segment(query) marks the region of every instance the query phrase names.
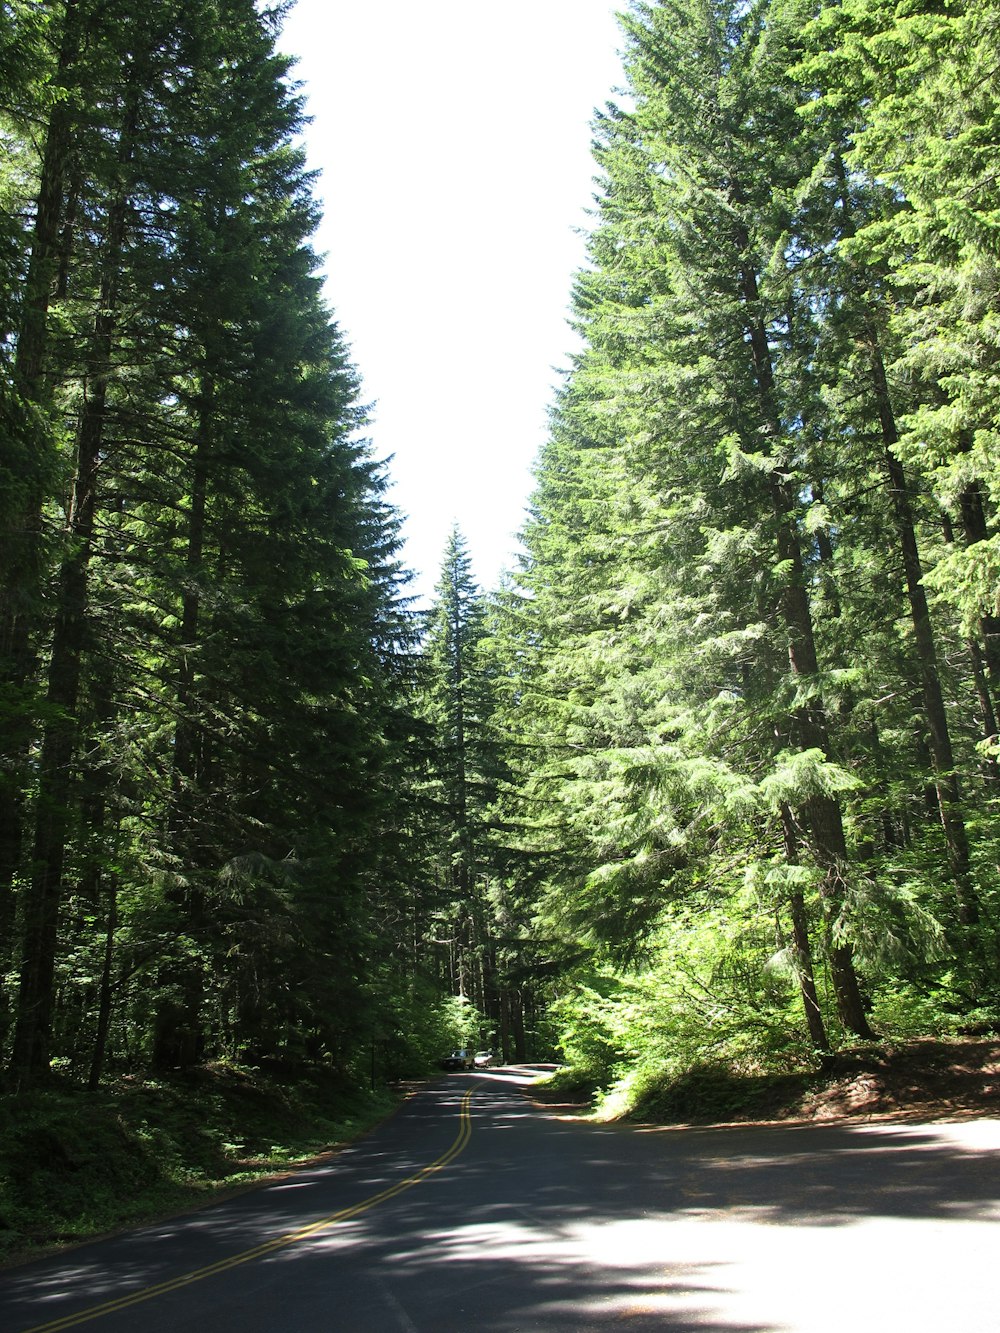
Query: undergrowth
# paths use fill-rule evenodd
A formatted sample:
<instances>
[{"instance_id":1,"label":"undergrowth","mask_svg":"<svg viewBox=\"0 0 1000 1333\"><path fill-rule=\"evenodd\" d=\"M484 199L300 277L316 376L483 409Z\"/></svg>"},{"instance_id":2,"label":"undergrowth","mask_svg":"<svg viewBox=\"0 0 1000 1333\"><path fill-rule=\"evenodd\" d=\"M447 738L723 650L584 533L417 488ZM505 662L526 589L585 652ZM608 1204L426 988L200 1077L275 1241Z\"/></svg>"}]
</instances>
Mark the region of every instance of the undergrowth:
<instances>
[{"instance_id":1,"label":"undergrowth","mask_svg":"<svg viewBox=\"0 0 1000 1333\"><path fill-rule=\"evenodd\" d=\"M156 1081L125 1080L93 1094L59 1084L21 1096L0 1098L0 1261L22 1257L162 1214L203 1204L222 1188L249 1183L350 1140L384 1117L399 1102L396 1093L363 1091L345 1084L322 1069L290 1089L257 1071L218 1064Z\"/></svg>"}]
</instances>

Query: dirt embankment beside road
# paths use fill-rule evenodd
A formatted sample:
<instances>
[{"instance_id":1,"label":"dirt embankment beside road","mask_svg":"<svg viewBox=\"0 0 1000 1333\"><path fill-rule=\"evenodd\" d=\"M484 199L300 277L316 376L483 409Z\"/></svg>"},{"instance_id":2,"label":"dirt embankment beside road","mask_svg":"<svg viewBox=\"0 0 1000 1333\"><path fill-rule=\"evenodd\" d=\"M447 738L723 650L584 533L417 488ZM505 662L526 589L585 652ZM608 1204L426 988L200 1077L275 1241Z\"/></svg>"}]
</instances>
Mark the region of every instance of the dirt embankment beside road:
<instances>
[{"instance_id":1,"label":"dirt embankment beside road","mask_svg":"<svg viewBox=\"0 0 1000 1333\"><path fill-rule=\"evenodd\" d=\"M671 1082L652 1089L628 1112L628 1119L665 1124L699 1124L923 1118L938 1119L1000 1115L1000 1037L926 1038L902 1042L868 1044L832 1054L812 1069L786 1073L745 1073L717 1064L700 1064ZM590 1107L588 1093L559 1078L551 1088L533 1086L530 1094L539 1100L584 1113Z\"/></svg>"},{"instance_id":2,"label":"dirt embankment beside road","mask_svg":"<svg viewBox=\"0 0 1000 1333\"><path fill-rule=\"evenodd\" d=\"M850 1119L895 1118L941 1119L977 1115L1000 1116L1000 1038L930 1038L845 1049L826 1058L818 1069L779 1076L742 1076L727 1070L696 1069L639 1111L640 1118L651 1111L661 1117L697 1123L725 1121L826 1121Z\"/></svg>"},{"instance_id":3,"label":"dirt embankment beside road","mask_svg":"<svg viewBox=\"0 0 1000 1333\"><path fill-rule=\"evenodd\" d=\"M969 1114L1000 1115L1000 1038L923 1039L896 1046L875 1047L833 1055L795 1109L805 1118L822 1119L893 1114L909 1114L936 1118Z\"/></svg>"}]
</instances>

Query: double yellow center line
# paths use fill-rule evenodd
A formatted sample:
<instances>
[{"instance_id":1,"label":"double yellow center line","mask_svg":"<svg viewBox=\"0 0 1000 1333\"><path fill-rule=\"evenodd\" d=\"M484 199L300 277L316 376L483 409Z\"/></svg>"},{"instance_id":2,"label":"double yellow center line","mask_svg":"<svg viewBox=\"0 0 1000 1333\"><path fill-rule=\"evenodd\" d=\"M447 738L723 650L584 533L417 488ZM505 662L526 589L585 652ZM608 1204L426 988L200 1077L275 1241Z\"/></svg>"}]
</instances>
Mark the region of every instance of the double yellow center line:
<instances>
[{"instance_id":1,"label":"double yellow center line","mask_svg":"<svg viewBox=\"0 0 1000 1333\"><path fill-rule=\"evenodd\" d=\"M475 1086L464 1093L460 1106L458 1134L452 1144L440 1157L411 1176L349 1207L328 1215L302 1228L280 1235L251 1248L206 1266L77 1313L64 1316L30 1329L26 1333L57 1333L158 1297L260 1258L297 1243L334 1225L356 1217L410 1189L446 1167L465 1149L471 1137L470 1103L475 1090Z\"/></svg>"}]
</instances>

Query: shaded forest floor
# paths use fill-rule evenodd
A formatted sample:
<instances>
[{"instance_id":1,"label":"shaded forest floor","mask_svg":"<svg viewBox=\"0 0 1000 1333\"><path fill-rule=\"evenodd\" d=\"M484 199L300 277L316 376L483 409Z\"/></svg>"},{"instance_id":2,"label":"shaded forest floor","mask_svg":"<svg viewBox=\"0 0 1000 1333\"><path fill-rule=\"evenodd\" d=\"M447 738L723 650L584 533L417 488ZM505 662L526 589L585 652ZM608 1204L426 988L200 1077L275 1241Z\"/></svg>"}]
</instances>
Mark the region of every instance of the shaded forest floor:
<instances>
[{"instance_id":1,"label":"shaded forest floor","mask_svg":"<svg viewBox=\"0 0 1000 1333\"><path fill-rule=\"evenodd\" d=\"M403 1093L359 1091L329 1071L316 1069L290 1087L279 1070L270 1074L215 1064L155 1080L123 1079L94 1093L59 1084L18 1097L0 1097L0 1263L31 1257L106 1232L196 1207L218 1197L221 1191L245 1186L309 1161L359 1136L397 1106Z\"/></svg>"},{"instance_id":2,"label":"shaded forest floor","mask_svg":"<svg viewBox=\"0 0 1000 1333\"><path fill-rule=\"evenodd\" d=\"M1000 1115L1000 1037L926 1038L891 1044L874 1044L836 1052L815 1069L779 1074L744 1074L716 1065L703 1065L690 1070L672 1082L650 1090L630 1108L626 1118L634 1121L699 1124L919 1118L928 1119ZM568 1080L556 1078L551 1087L533 1087L532 1095L541 1101L583 1111L591 1101Z\"/></svg>"}]
</instances>

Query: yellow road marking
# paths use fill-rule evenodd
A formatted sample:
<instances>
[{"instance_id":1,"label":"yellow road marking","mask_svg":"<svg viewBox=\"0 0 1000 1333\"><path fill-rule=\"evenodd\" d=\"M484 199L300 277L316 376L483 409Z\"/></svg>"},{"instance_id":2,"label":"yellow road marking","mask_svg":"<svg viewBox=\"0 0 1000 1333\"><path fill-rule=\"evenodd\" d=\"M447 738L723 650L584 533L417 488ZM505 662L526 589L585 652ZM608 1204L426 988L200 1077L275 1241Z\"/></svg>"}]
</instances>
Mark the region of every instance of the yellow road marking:
<instances>
[{"instance_id":1,"label":"yellow road marking","mask_svg":"<svg viewBox=\"0 0 1000 1333\"><path fill-rule=\"evenodd\" d=\"M466 1147L471 1137L470 1102L476 1087L472 1087L464 1094L460 1108L460 1124L455 1140L443 1155L411 1176L356 1204L324 1217L298 1230L281 1235L235 1255L130 1294L90 1308L80 1313L67 1315L29 1329L26 1333L55 1333L125 1309L184 1287L292 1245L329 1227L357 1216L413 1187L450 1164Z\"/></svg>"}]
</instances>

